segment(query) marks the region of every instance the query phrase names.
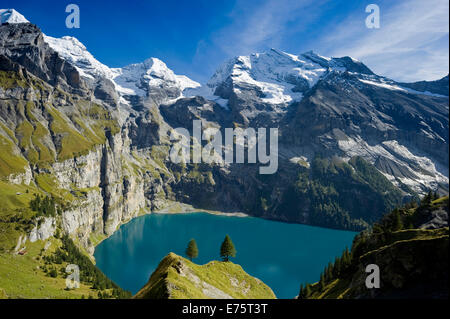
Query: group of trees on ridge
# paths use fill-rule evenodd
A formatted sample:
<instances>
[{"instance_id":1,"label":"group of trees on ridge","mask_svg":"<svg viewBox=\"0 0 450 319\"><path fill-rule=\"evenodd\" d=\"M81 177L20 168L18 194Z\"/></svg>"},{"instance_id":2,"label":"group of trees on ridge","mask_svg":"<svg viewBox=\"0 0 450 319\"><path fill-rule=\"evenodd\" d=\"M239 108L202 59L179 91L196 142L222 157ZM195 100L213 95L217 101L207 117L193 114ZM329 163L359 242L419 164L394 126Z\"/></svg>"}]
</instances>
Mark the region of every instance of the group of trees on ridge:
<instances>
[{"instance_id":1,"label":"group of trees on ridge","mask_svg":"<svg viewBox=\"0 0 450 319\"><path fill-rule=\"evenodd\" d=\"M236 250L232 241L228 234L227 234L224 239L224 240L221 245L220 250L220 256L222 257L223 261L228 262L230 257L235 257L236 253ZM187 257L192 261L193 259L198 257L198 253L199 253L197 244L195 240L196 239L191 239L189 242L185 252Z\"/></svg>"}]
</instances>

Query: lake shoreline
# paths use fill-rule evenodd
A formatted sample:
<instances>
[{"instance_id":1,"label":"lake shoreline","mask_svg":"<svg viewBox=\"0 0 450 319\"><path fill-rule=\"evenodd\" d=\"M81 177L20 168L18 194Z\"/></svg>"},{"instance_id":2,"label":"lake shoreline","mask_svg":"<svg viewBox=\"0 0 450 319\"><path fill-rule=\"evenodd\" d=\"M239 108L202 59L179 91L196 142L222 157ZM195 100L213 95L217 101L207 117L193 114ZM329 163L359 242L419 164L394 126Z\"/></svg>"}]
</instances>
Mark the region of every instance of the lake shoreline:
<instances>
[{"instance_id":1,"label":"lake shoreline","mask_svg":"<svg viewBox=\"0 0 450 319\"><path fill-rule=\"evenodd\" d=\"M288 223L261 218L221 218L220 216L233 216L233 213L218 214L213 212L208 213L204 210L177 203L170 203L165 209L152 212L141 216L147 216L142 219L137 218L132 225L124 225L120 232L112 235L109 240L103 242L95 251L95 259L100 270L124 289L136 292L147 282L149 276L169 251L182 256L190 239L194 237L201 251L195 262L200 265L219 259L219 249L225 235L229 234L236 246L238 252L232 261L242 266L246 273L261 280L269 286L279 298L291 298L298 293L298 283L317 281L323 268L352 243L355 233L330 229L295 223ZM292 249L292 238L296 239L295 249ZM273 252L268 255L267 250Z\"/></svg>"},{"instance_id":2,"label":"lake shoreline","mask_svg":"<svg viewBox=\"0 0 450 319\"><path fill-rule=\"evenodd\" d=\"M235 217L250 217L250 215L240 212L226 212L204 209L200 208L196 208L191 205L183 203L177 202L173 202L172 204L167 206L160 210L152 211L147 214L178 214L199 213L199 212L217 215Z\"/></svg>"},{"instance_id":3,"label":"lake shoreline","mask_svg":"<svg viewBox=\"0 0 450 319\"><path fill-rule=\"evenodd\" d=\"M94 252L88 254L91 259L95 265L95 259L94 255L95 249L100 243L107 239L115 233L122 226L127 224L131 221L137 218L153 214L175 214L202 213L206 213L216 215L226 216L233 217L250 217L252 216L241 212L226 212L196 208L191 205L175 201L161 209L156 211L152 211L146 210L146 212L137 215L137 216L130 218L125 221L121 222L117 227L113 233L108 236L104 236L101 240L96 241L93 245L94 249Z\"/></svg>"}]
</instances>

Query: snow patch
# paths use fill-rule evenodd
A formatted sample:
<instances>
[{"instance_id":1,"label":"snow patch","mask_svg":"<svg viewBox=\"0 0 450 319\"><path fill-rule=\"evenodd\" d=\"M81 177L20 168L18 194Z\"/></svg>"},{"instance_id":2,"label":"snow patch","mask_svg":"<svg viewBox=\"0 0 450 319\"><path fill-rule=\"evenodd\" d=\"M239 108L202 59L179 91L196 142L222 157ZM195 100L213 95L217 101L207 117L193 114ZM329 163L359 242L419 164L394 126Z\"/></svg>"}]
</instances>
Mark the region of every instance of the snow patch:
<instances>
[{"instance_id":1,"label":"snow patch","mask_svg":"<svg viewBox=\"0 0 450 319\"><path fill-rule=\"evenodd\" d=\"M393 83L396 83L392 81L385 82L380 76L378 82L364 79L359 79L359 81L363 82L363 83L371 85L380 87L391 90L400 91L413 94L420 94L429 96L438 97L448 98L448 96L433 93L426 91L417 91L412 89L399 86Z\"/></svg>"},{"instance_id":2,"label":"snow patch","mask_svg":"<svg viewBox=\"0 0 450 319\"><path fill-rule=\"evenodd\" d=\"M372 164L374 164L379 157L384 157L404 168L408 170L411 174L418 178L400 177L395 177L384 172L382 172L393 184L399 186L399 181L407 185L420 195L425 195L428 189L437 189L438 183L449 184L448 171L441 167L436 167L432 160L426 157L414 154L410 149L394 140L390 141L385 141L380 144L374 145L370 145L359 136L354 136L347 139L338 141L339 148L344 151L347 157L360 156Z\"/></svg>"},{"instance_id":3,"label":"snow patch","mask_svg":"<svg viewBox=\"0 0 450 319\"><path fill-rule=\"evenodd\" d=\"M133 64L120 68L115 68L111 69L113 75L111 79L116 85L117 90L124 95L132 95L145 96L151 87L155 87L172 86L179 89L182 92L189 88L195 88L200 86L200 84L183 75L177 75L162 61L156 58L150 58L141 63ZM179 98L183 97L182 93Z\"/></svg>"},{"instance_id":4,"label":"snow patch","mask_svg":"<svg viewBox=\"0 0 450 319\"><path fill-rule=\"evenodd\" d=\"M17 23L29 23L29 21L22 15L14 9L0 9L0 25L4 23L16 24Z\"/></svg>"},{"instance_id":5,"label":"snow patch","mask_svg":"<svg viewBox=\"0 0 450 319\"><path fill-rule=\"evenodd\" d=\"M307 168L311 167L310 166L310 164L307 158L308 157L302 156L296 156L298 157L293 157L289 159L290 162L296 164L303 166Z\"/></svg>"},{"instance_id":6,"label":"snow patch","mask_svg":"<svg viewBox=\"0 0 450 319\"><path fill-rule=\"evenodd\" d=\"M98 77L104 77L110 79L112 78L113 74L110 68L96 60L81 42L76 38L69 36L65 36L61 38L56 38L48 36L44 34L44 41L55 51L59 53L60 57L67 61L76 67L82 77L90 79L94 79Z\"/></svg>"},{"instance_id":7,"label":"snow patch","mask_svg":"<svg viewBox=\"0 0 450 319\"><path fill-rule=\"evenodd\" d=\"M218 103L220 106L227 110L229 110L228 101L228 99L224 99L218 96L214 95L214 89L205 85L201 86L200 84L200 86L193 88L187 88L183 93L184 96L187 97L201 96L208 100Z\"/></svg>"},{"instance_id":8,"label":"snow patch","mask_svg":"<svg viewBox=\"0 0 450 319\"><path fill-rule=\"evenodd\" d=\"M327 74L332 71L339 72L345 72L347 70L343 62L338 59L325 57L319 55L311 51L299 55L295 55L274 49L261 53L257 53L246 56L239 56L229 60L220 66L211 78L206 85L213 90L229 79L236 85L243 84L242 86L262 92L264 96L260 98L262 102L277 105L286 105L294 101L300 101L303 97L303 92L312 87ZM284 111L283 108L275 108L275 111ZM351 58L354 63L360 63L358 60ZM240 91L235 91L235 93L243 93Z\"/></svg>"}]
</instances>

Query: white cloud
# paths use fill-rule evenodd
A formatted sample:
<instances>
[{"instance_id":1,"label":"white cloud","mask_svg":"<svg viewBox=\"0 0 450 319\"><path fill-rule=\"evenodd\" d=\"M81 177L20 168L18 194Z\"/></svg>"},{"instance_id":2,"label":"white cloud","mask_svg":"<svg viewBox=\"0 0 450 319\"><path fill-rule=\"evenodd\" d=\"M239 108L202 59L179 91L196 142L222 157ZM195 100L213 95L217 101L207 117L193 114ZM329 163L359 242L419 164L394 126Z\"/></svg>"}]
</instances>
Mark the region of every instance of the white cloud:
<instances>
[{"instance_id":1,"label":"white cloud","mask_svg":"<svg viewBox=\"0 0 450 319\"><path fill-rule=\"evenodd\" d=\"M231 25L218 32L214 37L213 42L226 53L232 55L240 55L253 53L264 48L273 47L279 48L289 31L292 32L289 28L294 28L300 30L313 20L316 12L325 0L269 0L256 5L249 6L247 1L239 1L239 3L230 17L234 20Z\"/></svg>"},{"instance_id":2,"label":"white cloud","mask_svg":"<svg viewBox=\"0 0 450 319\"><path fill-rule=\"evenodd\" d=\"M448 14L449 4L447 0L415 0L411 1L404 1L391 7L380 4L381 16L381 29L367 29L364 24L364 17L355 14L339 24L333 32L323 37L319 42L320 50L325 54L337 56L350 55L364 62L376 73L402 81L434 80L448 74L449 64L448 42L449 32L449 18Z\"/></svg>"},{"instance_id":3,"label":"white cloud","mask_svg":"<svg viewBox=\"0 0 450 319\"><path fill-rule=\"evenodd\" d=\"M205 67L211 72L214 72L218 62L221 63L226 59L240 55L246 55L257 52L261 52L271 48L280 48L290 33L301 31L305 27L314 20L316 16L320 11L320 5L331 0L271 0L255 2L251 2L247 0L239 0L234 9L229 15L230 23L221 29L212 33L209 39L204 39L198 42L196 55L193 59L193 64Z\"/></svg>"},{"instance_id":4,"label":"white cloud","mask_svg":"<svg viewBox=\"0 0 450 319\"><path fill-rule=\"evenodd\" d=\"M368 14L361 3L352 5L353 11L345 12L349 8L341 4L345 1L321 0L262 0L257 3L244 0L238 0L234 9L228 16L230 23L226 26L211 33L210 37L199 42L196 54L192 62L193 68L207 70L204 74L209 77L215 70L218 64L230 57L264 51L272 47L296 54L309 50L313 50L325 56L352 56L362 61L376 73L400 81L434 80L442 77L448 73L449 65L448 41L449 31L448 0L404 0L400 1L384 0L373 1L379 5L381 14L381 29L368 29L365 25L365 20Z\"/></svg>"}]
</instances>

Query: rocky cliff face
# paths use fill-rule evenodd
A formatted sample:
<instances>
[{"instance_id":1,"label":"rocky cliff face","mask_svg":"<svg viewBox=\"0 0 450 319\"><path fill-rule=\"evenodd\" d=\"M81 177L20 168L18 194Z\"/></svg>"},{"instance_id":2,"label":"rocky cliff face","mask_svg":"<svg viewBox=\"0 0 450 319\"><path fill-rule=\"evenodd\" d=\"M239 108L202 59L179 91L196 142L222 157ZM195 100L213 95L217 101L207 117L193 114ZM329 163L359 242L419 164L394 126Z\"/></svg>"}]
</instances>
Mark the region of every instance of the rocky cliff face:
<instances>
[{"instance_id":1,"label":"rocky cliff face","mask_svg":"<svg viewBox=\"0 0 450 319\"><path fill-rule=\"evenodd\" d=\"M403 86L416 90L416 91L425 92L443 95L448 95L449 91L449 74L441 79L434 81L421 81L410 83L401 83Z\"/></svg>"},{"instance_id":2,"label":"rocky cliff face","mask_svg":"<svg viewBox=\"0 0 450 319\"><path fill-rule=\"evenodd\" d=\"M130 153L129 146L120 133L109 137L108 142L83 156L54 164L49 172L56 177L58 187L64 189L82 189L84 194L83 198L78 199L71 209L65 210L62 214L62 225L65 232L78 238L82 246L93 249L89 236L93 234L110 235L116 230L119 225L142 213L149 206L144 194L144 177L133 171L128 170L123 165Z\"/></svg>"},{"instance_id":3,"label":"rocky cliff face","mask_svg":"<svg viewBox=\"0 0 450 319\"><path fill-rule=\"evenodd\" d=\"M23 66L31 73L53 86L60 86L69 92L84 93L85 91L84 83L80 80L80 76L73 65L60 58L56 52L52 50L44 40L43 35L38 27L30 23L14 23L0 26L0 54L7 57L12 61L17 63Z\"/></svg>"}]
</instances>

